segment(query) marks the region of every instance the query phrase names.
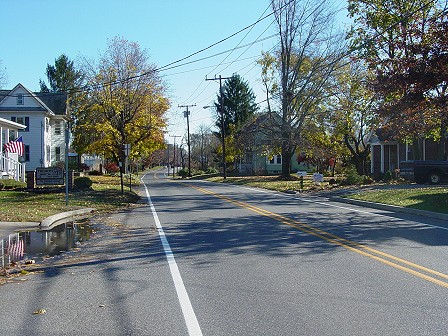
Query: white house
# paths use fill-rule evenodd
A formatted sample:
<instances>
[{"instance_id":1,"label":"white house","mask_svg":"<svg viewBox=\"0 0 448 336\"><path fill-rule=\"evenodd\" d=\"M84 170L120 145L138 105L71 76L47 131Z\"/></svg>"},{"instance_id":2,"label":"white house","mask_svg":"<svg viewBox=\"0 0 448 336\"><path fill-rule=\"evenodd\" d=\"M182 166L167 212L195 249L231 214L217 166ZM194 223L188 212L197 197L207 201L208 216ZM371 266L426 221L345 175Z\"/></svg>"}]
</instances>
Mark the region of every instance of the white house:
<instances>
[{"instance_id":1,"label":"white house","mask_svg":"<svg viewBox=\"0 0 448 336\"><path fill-rule=\"evenodd\" d=\"M4 153L0 151L0 178L14 178L15 180L25 182L25 164L19 162L17 153ZM19 130L22 130L26 128L26 126L6 119L0 118L0 148L3 148L4 144L8 143L10 138L10 134L17 134Z\"/></svg>"},{"instance_id":2,"label":"white house","mask_svg":"<svg viewBox=\"0 0 448 336\"><path fill-rule=\"evenodd\" d=\"M65 130L67 126L68 118L66 101L67 97L65 93L38 93L32 92L19 83L11 90L0 90L0 118L5 119L17 124L26 126L26 128L9 129L7 133L2 131L3 143L16 139L18 136L22 136L25 147L25 151L23 156L18 160L26 164L26 170L31 171L38 167L49 167L60 161L65 161Z\"/></svg>"}]
</instances>

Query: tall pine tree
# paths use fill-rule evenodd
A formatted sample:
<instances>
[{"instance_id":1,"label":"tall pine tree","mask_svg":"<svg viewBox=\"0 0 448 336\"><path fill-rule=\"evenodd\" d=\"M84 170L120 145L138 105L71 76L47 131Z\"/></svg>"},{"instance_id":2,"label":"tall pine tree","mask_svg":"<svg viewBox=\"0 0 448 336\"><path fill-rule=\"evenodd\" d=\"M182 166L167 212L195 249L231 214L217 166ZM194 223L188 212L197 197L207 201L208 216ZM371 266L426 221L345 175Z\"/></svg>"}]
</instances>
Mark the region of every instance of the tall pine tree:
<instances>
[{"instance_id":1,"label":"tall pine tree","mask_svg":"<svg viewBox=\"0 0 448 336\"><path fill-rule=\"evenodd\" d=\"M222 139L222 118L224 118L224 129L226 152L226 162L235 162L236 158L242 154L242 148L240 139L242 138L241 130L245 122L257 112L258 106L255 102L255 95L247 82L242 79L237 73L228 78L225 82L215 104L217 115L216 125L220 131L215 134Z\"/></svg>"}]
</instances>

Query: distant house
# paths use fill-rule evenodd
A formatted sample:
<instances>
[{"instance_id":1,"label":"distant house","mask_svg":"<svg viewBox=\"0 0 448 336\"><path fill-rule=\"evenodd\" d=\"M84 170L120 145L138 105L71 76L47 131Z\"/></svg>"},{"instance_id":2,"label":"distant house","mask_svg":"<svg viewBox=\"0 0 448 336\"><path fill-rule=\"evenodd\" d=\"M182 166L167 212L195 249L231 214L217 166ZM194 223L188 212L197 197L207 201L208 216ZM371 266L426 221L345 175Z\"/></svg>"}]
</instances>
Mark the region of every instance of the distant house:
<instances>
[{"instance_id":1,"label":"distant house","mask_svg":"<svg viewBox=\"0 0 448 336\"><path fill-rule=\"evenodd\" d=\"M380 129L373 133L369 141L371 148L371 174L374 179L380 179L385 172L389 171L393 173L396 169L400 169L400 163L404 161L414 160L413 145L397 141L391 132L387 132L383 129ZM421 160L437 160L437 148L438 144L429 139L420 139L419 149ZM448 143L447 141L445 152L448 152Z\"/></svg>"},{"instance_id":2,"label":"distant house","mask_svg":"<svg viewBox=\"0 0 448 336\"><path fill-rule=\"evenodd\" d=\"M21 135L25 146L25 150L24 155L18 160L26 165L26 170L31 171L38 167L50 167L60 161L65 161L65 130L67 126L68 118L66 101L67 97L64 93L40 93L32 92L26 88L22 84L18 84L11 90L0 90L0 118L10 121L17 124L26 126L25 128L11 129L7 132L2 131L2 138L3 144Z\"/></svg>"},{"instance_id":3,"label":"distant house","mask_svg":"<svg viewBox=\"0 0 448 336\"><path fill-rule=\"evenodd\" d=\"M278 138L272 137L272 130L277 128L278 121L276 124L273 119L278 117L276 114L260 113L254 121L243 130L245 133L245 146L243 155L237 160L236 165L237 171L241 174L280 174L282 171L282 163L283 159L280 152L263 153L269 148L272 148L274 143L278 142ZM307 165L299 164L297 160L297 153L294 153L291 160L290 167L291 172L295 172L308 169Z\"/></svg>"}]
</instances>

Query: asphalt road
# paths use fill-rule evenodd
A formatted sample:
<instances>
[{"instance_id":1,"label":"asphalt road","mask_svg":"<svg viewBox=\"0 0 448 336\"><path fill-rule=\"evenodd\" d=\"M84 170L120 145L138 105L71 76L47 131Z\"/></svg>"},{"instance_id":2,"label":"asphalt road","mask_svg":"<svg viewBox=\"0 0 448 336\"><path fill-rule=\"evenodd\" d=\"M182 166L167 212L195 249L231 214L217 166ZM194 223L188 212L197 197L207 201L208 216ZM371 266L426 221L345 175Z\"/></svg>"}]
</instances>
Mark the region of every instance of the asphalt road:
<instances>
[{"instance_id":1,"label":"asphalt road","mask_svg":"<svg viewBox=\"0 0 448 336\"><path fill-rule=\"evenodd\" d=\"M283 194L222 184L215 184L197 181L170 181L161 172L147 175L141 193L148 196L147 205L102 218L108 225L98 232L97 237L81 249L53 262L46 271L0 287L0 335L320 335L446 335L448 322L448 222L337 203L322 197ZM39 309L45 309L45 314L32 314Z\"/></svg>"}]
</instances>

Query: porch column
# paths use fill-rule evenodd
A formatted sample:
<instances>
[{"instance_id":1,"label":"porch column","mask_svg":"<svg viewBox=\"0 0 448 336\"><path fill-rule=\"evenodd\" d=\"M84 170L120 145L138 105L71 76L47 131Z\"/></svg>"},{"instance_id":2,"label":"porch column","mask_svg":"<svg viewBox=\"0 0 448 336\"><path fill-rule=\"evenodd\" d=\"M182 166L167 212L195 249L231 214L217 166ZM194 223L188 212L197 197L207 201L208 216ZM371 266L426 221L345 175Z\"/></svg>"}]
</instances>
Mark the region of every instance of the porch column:
<instances>
[{"instance_id":1,"label":"porch column","mask_svg":"<svg viewBox=\"0 0 448 336\"><path fill-rule=\"evenodd\" d=\"M8 143L9 142L10 132L9 128L6 128L5 137L5 143Z\"/></svg>"},{"instance_id":2,"label":"porch column","mask_svg":"<svg viewBox=\"0 0 448 336\"><path fill-rule=\"evenodd\" d=\"M380 172L383 173L384 173L384 145L382 144L380 145L381 150L380 165Z\"/></svg>"},{"instance_id":3,"label":"porch column","mask_svg":"<svg viewBox=\"0 0 448 336\"><path fill-rule=\"evenodd\" d=\"M4 127L0 126L0 154L3 150L3 128Z\"/></svg>"}]
</instances>

